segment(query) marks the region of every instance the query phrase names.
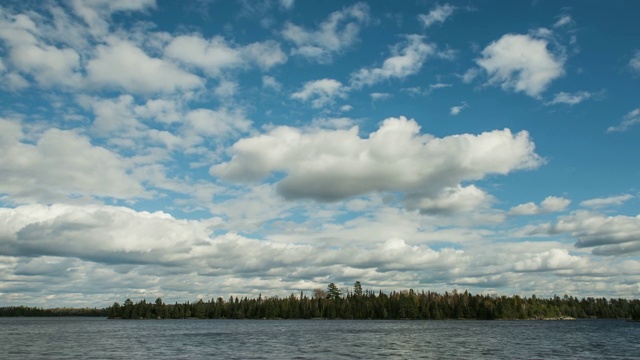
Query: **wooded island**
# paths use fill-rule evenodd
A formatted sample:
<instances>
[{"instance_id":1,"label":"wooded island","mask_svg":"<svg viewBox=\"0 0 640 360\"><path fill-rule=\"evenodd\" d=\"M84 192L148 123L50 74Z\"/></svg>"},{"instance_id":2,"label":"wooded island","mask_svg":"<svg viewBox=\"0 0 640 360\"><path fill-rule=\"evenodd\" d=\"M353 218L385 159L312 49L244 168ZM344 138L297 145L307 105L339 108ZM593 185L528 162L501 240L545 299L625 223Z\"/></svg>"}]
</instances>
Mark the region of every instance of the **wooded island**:
<instances>
[{"instance_id":1,"label":"wooded island","mask_svg":"<svg viewBox=\"0 0 640 360\"><path fill-rule=\"evenodd\" d=\"M69 309L65 312L38 308L20 307L0 307L0 316L106 316L113 319L182 319L187 318L210 319L425 319L474 319L483 320L506 319L560 319L583 318L611 318L640 320L640 300L595 298L589 297L581 299L567 295L548 298L509 296L471 294L454 290L443 294L427 291L402 290L388 293L363 290L360 282L355 282L353 290L344 294L334 283L330 284L326 290L316 289L310 298L304 294L292 294L288 297L250 298L231 297L226 301L222 298L181 303L165 304L160 297L153 302L125 300L123 304L116 303L104 309Z\"/></svg>"}]
</instances>

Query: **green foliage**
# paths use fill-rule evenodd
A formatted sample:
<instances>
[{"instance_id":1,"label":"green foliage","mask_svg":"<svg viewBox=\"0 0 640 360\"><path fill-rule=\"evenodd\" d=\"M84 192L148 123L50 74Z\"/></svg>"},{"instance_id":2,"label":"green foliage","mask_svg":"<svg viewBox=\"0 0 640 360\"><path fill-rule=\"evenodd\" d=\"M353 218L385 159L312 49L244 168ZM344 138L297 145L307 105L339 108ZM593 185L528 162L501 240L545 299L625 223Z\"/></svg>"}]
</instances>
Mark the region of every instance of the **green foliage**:
<instances>
[{"instance_id":1,"label":"green foliage","mask_svg":"<svg viewBox=\"0 0 640 360\"><path fill-rule=\"evenodd\" d=\"M188 318L211 319L311 319L315 318L336 319L537 319L566 317L581 318L615 318L640 320L640 300L593 298L580 299L570 296L543 299L533 295L529 298L517 296L473 295L467 292L461 293L456 290L442 294L409 290L387 293L363 290L360 282L355 282L353 293L343 294L333 282L325 290L316 291L311 298L302 293L283 298L276 297L266 298L261 295L256 299L243 298L231 296L227 302L222 298L206 300L199 299L194 302L166 304L158 297L153 303L142 300L136 303L127 298L122 304L117 302L105 309L45 309L34 307L0 307L0 316L105 316L124 319L177 319ZM324 292L326 296L316 296Z\"/></svg>"},{"instance_id":2,"label":"green foliage","mask_svg":"<svg viewBox=\"0 0 640 360\"><path fill-rule=\"evenodd\" d=\"M256 299L232 297L227 302L221 298L205 301L200 299L193 303L168 305L160 302L149 303L143 301L133 304L128 298L124 306L114 305L106 309L109 317L130 319L153 318L266 319L311 319L315 318L336 319L538 319L567 317L580 318L625 318L640 317L640 300L592 298L580 299L569 296L542 299L534 295L530 298L517 296L473 295L466 291L462 293L455 290L441 294L423 291L419 293L411 289L387 294L381 291L377 293L354 285L354 292L344 295L334 283L328 285L325 297L298 295L292 294L288 297L282 298L276 297L266 298L261 295Z\"/></svg>"},{"instance_id":3,"label":"green foliage","mask_svg":"<svg viewBox=\"0 0 640 360\"><path fill-rule=\"evenodd\" d=\"M51 317L74 316L101 317L109 316L108 309L117 309L115 305L107 309L87 308L59 308L45 309L37 307L16 306L6 307L0 307L0 317Z\"/></svg>"},{"instance_id":4,"label":"green foliage","mask_svg":"<svg viewBox=\"0 0 640 360\"><path fill-rule=\"evenodd\" d=\"M339 288L333 283L330 283L327 288L327 298L330 299L339 299L341 296L341 292Z\"/></svg>"}]
</instances>

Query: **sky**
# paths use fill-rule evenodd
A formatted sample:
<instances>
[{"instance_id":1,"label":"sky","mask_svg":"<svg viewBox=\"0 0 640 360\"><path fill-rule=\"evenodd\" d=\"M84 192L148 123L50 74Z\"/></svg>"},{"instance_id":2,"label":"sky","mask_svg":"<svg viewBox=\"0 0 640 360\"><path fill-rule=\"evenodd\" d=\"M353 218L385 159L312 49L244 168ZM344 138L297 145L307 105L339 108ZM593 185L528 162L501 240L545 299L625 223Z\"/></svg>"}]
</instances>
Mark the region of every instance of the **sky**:
<instances>
[{"instance_id":1,"label":"sky","mask_svg":"<svg viewBox=\"0 0 640 360\"><path fill-rule=\"evenodd\" d=\"M103 307L118 301L162 298L167 302L234 296L288 296L335 284L346 290L359 280L365 289L388 291L405 289L527 296L640 297L640 23L640 2L615 0L454 1L138 0L5 1L0 4L0 305Z\"/></svg>"}]
</instances>

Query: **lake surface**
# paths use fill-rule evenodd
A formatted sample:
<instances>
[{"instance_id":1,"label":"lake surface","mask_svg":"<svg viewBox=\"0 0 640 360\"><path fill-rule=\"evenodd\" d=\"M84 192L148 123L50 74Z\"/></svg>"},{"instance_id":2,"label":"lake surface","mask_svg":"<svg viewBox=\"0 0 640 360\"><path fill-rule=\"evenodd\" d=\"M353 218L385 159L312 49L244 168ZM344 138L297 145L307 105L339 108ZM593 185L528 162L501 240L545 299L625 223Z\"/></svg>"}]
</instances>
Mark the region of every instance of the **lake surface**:
<instances>
[{"instance_id":1,"label":"lake surface","mask_svg":"<svg viewBox=\"0 0 640 360\"><path fill-rule=\"evenodd\" d=\"M0 318L0 359L270 359L554 359L640 359L640 324L618 320L538 321L426 321L324 320L158 320L134 321L87 318Z\"/></svg>"}]
</instances>

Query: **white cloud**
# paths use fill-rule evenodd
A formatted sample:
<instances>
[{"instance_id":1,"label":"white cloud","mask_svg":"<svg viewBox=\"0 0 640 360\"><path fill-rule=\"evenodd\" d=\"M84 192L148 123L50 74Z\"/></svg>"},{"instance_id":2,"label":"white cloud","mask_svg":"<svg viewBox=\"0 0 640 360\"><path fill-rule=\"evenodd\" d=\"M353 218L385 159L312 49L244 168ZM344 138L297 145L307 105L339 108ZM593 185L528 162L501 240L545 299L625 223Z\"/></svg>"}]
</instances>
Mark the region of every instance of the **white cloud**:
<instances>
[{"instance_id":1,"label":"white cloud","mask_svg":"<svg viewBox=\"0 0 640 360\"><path fill-rule=\"evenodd\" d=\"M551 105L556 104L562 104L575 105L580 103L585 100L590 99L593 95L592 93L585 91L580 91L572 94L564 92L560 92L555 94L553 100L547 103Z\"/></svg>"},{"instance_id":2,"label":"white cloud","mask_svg":"<svg viewBox=\"0 0 640 360\"><path fill-rule=\"evenodd\" d=\"M313 108L321 108L334 103L336 98L345 98L347 95L347 89L339 81L332 79L321 79L312 81L306 82L301 90L292 94L290 98L305 101L311 101Z\"/></svg>"},{"instance_id":3,"label":"white cloud","mask_svg":"<svg viewBox=\"0 0 640 360\"><path fill-rule=\"evenodd\" d=\"M206 109L197 109L189 111L184 117L189 128L193 130L196 135L213 136L230 135L248 131L251 127L252 121L246 118L244 112L239 109L233 109L221 108L216 110Z\"/></svg>"},{"instance_id":4,"label":"white cloud","mask_svg":"<svg viewBox=\"0 0 640 360\"><path fill-rule=\"evenodd\" d=\"M393 95L389 93L385 93L375 92L370 94L371 99L374 101L384 100L389 98L393 96Z\"/></svg>"},{"instance_id":5,"label":"white cloud","mask_svg":"<svg viewBox=\"0 0 640 360\"><path fill-rule=\"evenodd\" d=\"M27 142L20 124L5 120L0 120L0 193L8 194L9 201L21 202L25 199L44 202L65 201L72 196L94 196L127 199L146 196L146 191L129 173L129 166L126 160L104 148L92 145L88 139L72 131L66 131L52 128L40 135L34 143Z\"/></svg>"},{"instance_id":6,"label":"white cloud","mask_svg":"<svg viewBox=\"0 0 640 360\"><path fill-rule=\"evenodd\" d=\"M26 75L32 76L39 85L46 87L60 84L73 87L81 85L80 64L80 56L73 48L61 48L48 44L42 39L42 35L36 24L29 16L23 14L13 15L2 14L0 18L0 38L8 45L9 51L8 57L13 69ZM10 75L8 80L12 82L12 86L17 89L26 87L24 83L25 79L15 73Z\"/></svg>"},{"instance_id":7,"label":"white cloud","mask_svg":"<svg viewBox=\"0 0 640 360\"><path fill-rule=\"evenodd\" d=\"M488 207L493 201L493 197L474 185L462 186L459 184L453 187L448 187L444 188L438 193L433 196L426 197L408 198L405 204L409 209L419 209L422 214L443 214L447 215L459 213L466 213L483 208Z\"/></svg>"},{"instance_id":8,"label":"white cloud","mask_svg":"<svg viewBox=\"0 0 640 360\"><path fill-rule=\"evenodd\" d=\"M339 11L330 14L328 18L320 24L318 30L309 30L291 23L287 23L282 32L283 37L287 40L295 44L296 48L292 49L292 55L297 55L302 56L310 60L322 63L328 63L332 61L334 55L339 54L350 47L357 41L361 26L365 25L369 19L369 7L364 3L358 3Z\"/></svg>"},{"instance_id":9,"label":"white cloud","mask_svg":"<svg viewBox=\"0 0 640 360\"><path fill-rule=\"evenodd\" d=\"M593 248L593 253L597 255L627 255L640 253L640 215L634 217L621 215L613 216L605 216L601 214L584 211L579 212L560 218L557 222L541 226L531 233L544 233L552 235L565 233L569 233L576 241L575 246L579 248Z\"/></svg>"},{"instance_id":10,"label":"white cloud","mask_svg":"<svg viewBox=\"0 0 640 360\"><path fill-rule=\"evenodd\" d=\"M468 105L466 102L462 102L460 105L451 107L450 110L450 116L455 116L459 114L462 110L468 107Z\"/></svg>"},{"instance_id":11,"label":"white cloud","mask_svg":"<svg viewBox=\"0 0 640 360\"><path fill-rule=\"evenodd\" d=\"M500 84L503 89L518 92L523 92L532 97L537 97L544 92L550 83L564 74L564 67L565 58L560 54L553 54L547 49L548 43L546 39L532 37L528 35L506 34L498 40L491 43L482 51L482 57L475 61L489 76L489 84Z\"/></svg>"},{"instance_id":12,"label":"white cloud","mask_svg":"<svg viewBox=\"0 0 640 360\"><path fill-rule=\"evenodd\" d=\"M532 202L527 203L518 205L510 209L509 213L513 215L528 215L548 213L564 211L568 206L571 202L571 200L561 197L549 196L542 201L539 206Z\"/></svg>"},{"instance_id":13,"label":"white cloud","mask_svg":"<svg viewBox=\"0 0 640 360\"><path fill-rule=\"evenodd\" d=\"M214 95L220 98L226 98L233 97L237 93L238 89L238 83L233 81L225 80L221 80L214 90Z\"/></svg>"},{"instance_id":14,"label":"white cloud","mask_svg":"<svg viewBox=\"0 0 640 360\"><path fill-rule=\"evenodd\" d=\"M481 179L490 174L505 174L520 169L530 169L539 166L542 161L534 152L534 146L525 131L514 135L508 129L482 133L478 135L464 134L440 138L419 134L420 129L415 121L401 117L386 119L377 131L369 134L368 138L360 138L356 127L346 130L310 130L306 132L290 127L277 127L265 134L240 140L231 147L232 160L211 166L210 174L232 181L256 181L274 172L284 172L286 177L276 185L278 192L287 199L309 198L321 201L334 201L368 193L399 191L405 193L405 203L419 204L421 199L431 199L426 209L454 207L458 205L445 205L448 196L463 199L476 199L484 197L476 187L460 187L461 182Z\"/></svg>"},{"instance_id":15,"label":"white cloud","mask_svg":"<svg viewBox=\"0 0 640 360\"><path fill-rule=\"evenodd\" d=\"M164 51L167 56L189 65L202 69L212 76L219 76L225 70L244 67L250 64L254 64L264 70L287 62L287 55L280 49L280 44L272 40L257 42L244 46L232 46L221 36L215 36L208 40L204 39L199 33L194 35L183 35L173 38L165 48Z\"/></svg>"},{"instance_id":16,"label":"white cloud","mask_svg":"<svg viewBox=\"0 0 640 360\"><path fill-rule=\"evenodd\" d=\"M160 264L179 263L186 259L197 257L198 242L207 242L214 221L200 221L178 220L163 212L137 212L128 208L99 205L87 205L81 206L57 204L52 206L40 205L23 205L14 209L0 208L0 221L5 222L11 220L0 234L0 238L5 239L0 246L2 253L30 257L47 256L76 257L80 259L112 264L124 264L149 263Z\"/></svg>"},{"instance_id":17,"label":"white cloud","mask_svg":"<svg viewBox=\"0 0 640 360\"><path fill-rule=\"evenodd\" d=\"M295 3L295 0L280 0L280 6L285 9L288 10L292 9Z\"/></svg>"},{"instance_id":18,"label":"white cloud","mask_svg":"<svg viewBox=\"0 0 640 360\"><path fill-rule=\"evenodd\" d=\"M597 198L586 200L581 202L580 205L585 207L598 208L604 207L611 206L615 205L616 206L623 204L625 202L634 198L634 196L630 194L626 194L622 195L614 196L602 198Z\"/></svg>"},{"instance_id":19,"label":"white cloud","mask_svg":"<svg viewBox=\"0 0 640 360\"><path fill-rule=\"evenodd\" d=\"M272 89L276 91L280 91L282 88L282 84L277 81L274 77L266 75L265 74L262 78L262 84L264 88L268 88Z\"/></svg>"},{"instance_id":20,"label":"white cloud","mask_svg":"<svg viewBox=\"0 0 640 360\"><path fill-rule=\"evenodd\" d=\"M254 63L263 70L268 70L276 66L286 63L287 59L287 55L281 50L280 43L272 40L270 40L263 42L258 42L250 44L242 48L242 55L249 63Z\"/></svg>"},{"instance_id":21,"label":"white cloud","mask_svg":"<svg viewBox=\"0 0 640 360\"><path fill-rule=\"evenodd\" d=\"M564 211L571 202L571 200L560 197L550 196L546 198L541 202L541 210L544 212L555 212Z\"/></svg>"},{"instance_id":22,"label":"white cloud","mask_svg":"<svg viewBox=\"0 0 640 360\"><path fill-rule=\"evenodd\" d=\"M479 75L480 71L478 68L469 68L461 77L462 81L466 84L470 83Z\"/></svg>"},{"instance_id":23,"label":"white cloud","mask_svg":"<svg viewBox=\"0 0 640 360\"><path fill-rule=\"evenodd\" d=\"M629 65L633 71L634 70L640 73L640 50L637 50L633 58L629 61Z\"/></svg>"},{"instance_id":24,"label":"white cloud","mask_svg":"<svg viewBox=\"0 0 640 360\"><path fill-rule=\"evenodd\" d=\"M553 27L556 28L571 24L573 23L572 17L568 15L564 15L555 23L554 23Z\"/></svg>"},{"instance_id":25,"label":"white cloud","mask_svg":"<svg viewBox=\"0 0 640 360\"><path fill-rule=\"evenodd\" d=\"M91 0L87 1L83 0L71 0L71 6L74 12L85 21L91 30L94 36L98 36L103 35L108 32L109 28L108 20L111 15L116 12L123 12L140 11L148 8L152 8L156 6L155 0Z\"/></svg>"},{"instance_id":26,"label":"white cloud","mask_svg":"<svg viewBox=\"0 0 640 360\"><path fill-rule=\"evenodd\" d=\"M418 18L424 27L429 27L436 23L443 23L447 18L451 16L456 9L456 7L449 4L442 5L438 5L430 11L427 15L421 14L418 15Z\"/></svg>"},{"instance_id":27,"label":"white cloud","mask_svg":"<svg viewBox=\"0 0 640 360\"><path fill-rule=\"evenodd\" d=\"M151 119L157 122L168 124L174 123L180 121L181 117L181 105L177 102L173 100L165 98L160 98L147 100L145 104L136 106L134 110L136 115L145 118Z\"/></svg>"},{"instance_id":28,"label":"white cloud","mask_svg":"<svg viewBox=\"0 0 640 360\"><path fill-rule=\"evenodd\" d=\"M513 266L514 270L526 272L531 271L544 271L559 270L572 269L576 267L580 267L584 268L588 265L588 261L586 258L572 255L570 255L568 250L555 248L544 252L536 253L525 259L516 262Z\"/></svg>"},{"instance_id":29,"label":"white cloud","mask_svg":"<svg viewBox=\"0 0 640 360\"><path fill-rule=\"evenodd\" d=\"M243 60L239 50L231 47L227 44L223 37L219 36L215 36L208 40L204 39L199 35L182 35L173 38L164 50L165 54L169 57L203 69L212 75L219 75L222 70L242 66Z\"/></svg>"},{"instance_id":30,"label":"white cloud","mask_svg":"<svg viewBox=\"0 0 640 360\"><path fill-rule=\"evenodd\" d=\"M442 83L436 83L434 84L430 84L429 86L429 90L432 91L432 90L444 88L450 87L454 86L452 84Z\"/></svg>"},{"instance_id":31,"label":"white cloud","mask_svg":"<svg viewBox=\"0 0 640 360\"><path fill-rule=\"evenodd\" d=\"M616 132L624 132L628 130L632 127L636 125L640 124L640 108L638 108L633 110L627 114L623 117L623 121L617 126L612 126L607 129L607 133Z\"/></svg>"},{"instance_id":32,"label":"white cloud","mask_svg":"<svg viewBox=\"0 0 640 360\"><path fill-rule=\"evenodd\" d=\"M101 45L97 47L95 58L89 61L86 67L88 80L96 86L114 88L136 93L168 93L177 91L194 89L203 86L203 80L195 75L182 70L172 63L162 59L149 57L144 51L130 42L115 38L111 38L108 45Z\"/></svg>"},{"instance_id":33,"label":"white cloud","mask_svg":"<svg viewBox=\"0 0 640 360\"><path fill-rule=\"evenodd\" d=\"M358 88L365 86L370 86L389 79L403 79L418 72L421 68L427 57L434 54L435 48L431 45L424 42L424 36L414 34L406 36L406 42L398 44L392 48L392 56L386 59L383 63L381 67L363 68L351 74L350 83L353 87Z\"/></svg>"}]
</instances>

